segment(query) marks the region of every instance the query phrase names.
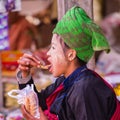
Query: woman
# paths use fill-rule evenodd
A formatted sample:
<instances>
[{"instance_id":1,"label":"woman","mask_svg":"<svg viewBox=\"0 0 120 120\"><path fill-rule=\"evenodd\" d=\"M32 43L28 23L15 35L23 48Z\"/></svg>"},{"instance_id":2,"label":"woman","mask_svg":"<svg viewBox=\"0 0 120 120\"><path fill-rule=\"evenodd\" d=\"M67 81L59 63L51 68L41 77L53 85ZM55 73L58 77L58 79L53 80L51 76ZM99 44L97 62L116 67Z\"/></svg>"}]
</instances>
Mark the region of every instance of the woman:
<instances>
[{"instance_id":1,"label":"woman","mask_svg":"<svg viewBox=\"0 0 120 120\"><path fill-rule=\"evenodd\" d=\"M40 120L97 120L110 120L116 108L116 97L113 91L109 85L96 73L92 70L88 69L86 65L90 58L91 58L95 51L104 50L109 51L109 46L99 27L88 17L84 10L79 7L75 6L69 10L57 24L53 31L53 35L51 43L51 47L47 53L50 64L48 70L57 78L55 82L39 93L35 88L37 94L39 99L40 111L41 115ZM19 65L18 70L17 77L19 84L20 89L22 89L28 84L32 84L33 80L30 74L30 70L32 66L40 67L42 63L39 58L33 55L28 54L24 54L18 61ZM24 117L28 120L37 120L27 112L24 106L22 106L22 110Z\"/></svg>"}]
</instances>

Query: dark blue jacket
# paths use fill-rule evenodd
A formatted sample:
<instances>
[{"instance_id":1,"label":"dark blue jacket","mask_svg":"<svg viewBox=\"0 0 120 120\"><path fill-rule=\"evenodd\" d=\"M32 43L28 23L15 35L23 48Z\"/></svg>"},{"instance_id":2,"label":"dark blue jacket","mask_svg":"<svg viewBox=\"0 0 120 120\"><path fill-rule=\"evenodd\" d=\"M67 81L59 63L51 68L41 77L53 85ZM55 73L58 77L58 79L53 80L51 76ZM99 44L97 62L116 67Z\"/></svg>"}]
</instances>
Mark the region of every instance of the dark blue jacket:
<instances>
[{"instance_id":1,"label":"dark blue jacket","mask_svg":"<svg viewBox=\"0 0 120 120\"><path fill-rule=\"evenodd\" d=\"M59 120L110 120L110 119L115 111L116 107L116 96L115 94L109 85L96 73L86 68L88 67L84 66L83 66L74 71L69 77L65 78L62 76L55 80L57 81L46 88L46 89L41 91L40 93L35 89L38 95L39 99L39 103L43 110L47 109L46 99L58 88L60 84L63 84L63 88L56 97L50 107L50 111L55 114L58 115ZM25 84L20 84L19 86L21 90L23 88L27 85ZM31 80L26 84L32 84L33 82L32 77Z\"/></svg>"}]
</instances>

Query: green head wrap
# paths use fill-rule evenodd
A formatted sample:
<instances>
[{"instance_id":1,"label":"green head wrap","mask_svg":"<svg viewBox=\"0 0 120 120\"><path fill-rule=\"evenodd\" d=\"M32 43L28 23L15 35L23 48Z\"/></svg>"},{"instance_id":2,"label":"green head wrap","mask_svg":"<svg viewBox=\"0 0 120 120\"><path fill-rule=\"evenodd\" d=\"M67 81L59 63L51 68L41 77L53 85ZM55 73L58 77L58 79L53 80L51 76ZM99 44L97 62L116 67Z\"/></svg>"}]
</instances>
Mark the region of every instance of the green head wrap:
<instances>
[{"instance_id":1,"label":"green head wrap","mask_svg":"<svg viewBox=\"0 0 120 120\"><path fill-rule=\"evenodd\" d=\"M77 6L75 6L68 10L67 12L63 17L57 24L54 30L53 29L53 34L57 34L61 36L62 37L64 42L71 48L76 50L77 54L78 57L82 60L86 62L90 61L89 60L92 56L94 52L95 51L106 50L108 52L110 51L108 43L99 26L94 23L88 16L85 11L81 8Z\"/></svg>"}]
</instances>

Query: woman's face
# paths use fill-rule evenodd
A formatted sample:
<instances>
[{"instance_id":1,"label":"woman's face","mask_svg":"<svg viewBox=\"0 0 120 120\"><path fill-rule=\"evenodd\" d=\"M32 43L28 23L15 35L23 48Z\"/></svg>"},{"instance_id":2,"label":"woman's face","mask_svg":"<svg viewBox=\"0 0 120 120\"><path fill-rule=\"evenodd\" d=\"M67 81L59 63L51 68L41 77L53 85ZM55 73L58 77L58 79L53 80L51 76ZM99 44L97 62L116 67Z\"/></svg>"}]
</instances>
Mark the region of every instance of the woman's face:
<instances>
[{"instance_id":1,"label":"woman's face","mask_svg":"<svg viewBox=\"0 0 120 120\"><path fill-rule=\"evenodd\" d=\"M68 59L67 61L66 53L64 49L66 49L63 47L65 47L62 40L61 40L60 36L56 35L58 34L53 34L52 40L51 42L51 46L48 52L47 51L48 59L48 60L51 64L51 66L49 70L53 75L53 76L57 77L63 74L64 76L67 72L67 69L66 68L68 67L69 63Z\"/></svg>"}]
</instances>

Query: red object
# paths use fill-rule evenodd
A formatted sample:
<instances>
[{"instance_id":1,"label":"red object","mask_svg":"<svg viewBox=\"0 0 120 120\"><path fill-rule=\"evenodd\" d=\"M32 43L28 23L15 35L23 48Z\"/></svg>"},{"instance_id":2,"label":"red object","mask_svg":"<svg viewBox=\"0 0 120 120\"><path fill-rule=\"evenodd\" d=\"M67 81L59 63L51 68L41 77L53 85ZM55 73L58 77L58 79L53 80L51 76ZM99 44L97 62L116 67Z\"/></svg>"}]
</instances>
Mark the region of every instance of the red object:
<instances>
[{"instance_id":1,"label":"red object","mask_svg":"<svg viewBox=\"0 0 120 120\"><path fill-rule=\"evenodd\" d=\"M52 94L48 97L46 101L48 108L48 109L44 111L45 115L47 115L48 119L51 120L58 120L58 119L57 115L50 113L50 107L51 105L54 101L56 97L60 92L61 91L63 90L63 84L61 84Z\"/></svg>"},{"instance_id":2,"label":"red object","mask_svg":"<svg viewBox=\"0 0 120 120\"><path fill-rule=\"evenodd\" d=\"M120 103L117 99L117 106L115 111L111 119L112 120L120 120Z\"/></svg>"},{"instance_id":3,"label":"red object","mask_svg":"<svg viewBox=\"0 0 120 120\"><path fill-rule=\"evenodd\" d=\"M16 70L18 66L17 60L24 54L20 51L2 51L1 53L1 57L2 71L2 76L11 76L11 77L15 76Z\"/></svg>"}]
</instances>

